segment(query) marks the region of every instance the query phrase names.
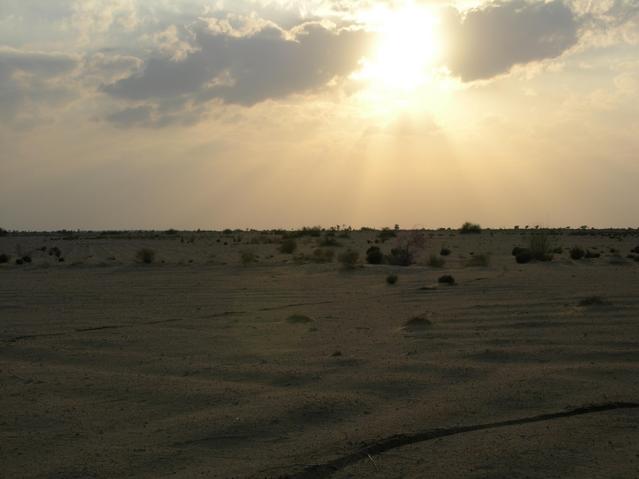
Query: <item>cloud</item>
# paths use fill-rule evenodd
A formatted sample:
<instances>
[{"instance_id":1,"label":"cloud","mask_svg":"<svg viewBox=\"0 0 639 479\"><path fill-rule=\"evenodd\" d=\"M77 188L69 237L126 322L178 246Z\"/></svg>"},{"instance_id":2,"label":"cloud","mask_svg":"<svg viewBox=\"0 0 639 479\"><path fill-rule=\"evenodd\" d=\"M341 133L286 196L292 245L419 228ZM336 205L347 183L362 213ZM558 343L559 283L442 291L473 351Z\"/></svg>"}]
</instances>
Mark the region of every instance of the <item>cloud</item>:
<instances>
[{"instance_id":1,"label":"cloud","mask_svg":"<svg viewBox=\"0 0 639 479\"><path fill-rule=\"evenodd\" d=\"M464 16L455 10L448 10L445 20L445 30L447 38L445 61L452 74L459 77L466 82L491 78L509 72L513 66L558 57L578 42L578 22L573 11L560 0L530 2L525 0L513 0L508 2L500 1L467 11Z\"/></svg>"},{"instance_id":2,"label":"cloud","mask_svg":"<svg viewBox=\"0 0 639 479\"><path fill-rule=\"evenodd\" d=\"M37 115L43 106L56 103L69 96L68 88L61 80L63 76L73 71L78 65L78 59L69 55L53 53L23 51L7 47L0 47L0 122L12 122L18 120L30 120Z\"/></svg>"},{"instance_id":3,"label":"cloud","mask_svg":"<svg viewBox=\"0 0 639 479\"><path fill-rule=\"evenodd\" d=\"M368 50L371 34L360 30L347 29L335 30L317 23L303 24L290 31L284 31L272 24L262 24L258 30L239 36L236 30L220 29L217 22L215 29L201 24L194 33L194 45L184 52L183 59L169 58L165 55L148 59L141 72L104 86L101 90L113 97L130 102L144 102L163 107L169 102L178 107L186 105L198 106L212 101L248 106L270 99L278 99L323 88L333 79L345 77L357 69L360 60Z\"/></svg>"},{"instance_id":4,"label":"cloud","mask_svg":"<svg viewBox=\"0 0 639 479\"><path fill-rule=\"evenodd\" d=\"M120 127L126 128L127 127L150 123L151 122L152 110L150 106L142 106L138 107L128 108L110 115L108 116L108 120Z\"/></svg>"}]
</instances>

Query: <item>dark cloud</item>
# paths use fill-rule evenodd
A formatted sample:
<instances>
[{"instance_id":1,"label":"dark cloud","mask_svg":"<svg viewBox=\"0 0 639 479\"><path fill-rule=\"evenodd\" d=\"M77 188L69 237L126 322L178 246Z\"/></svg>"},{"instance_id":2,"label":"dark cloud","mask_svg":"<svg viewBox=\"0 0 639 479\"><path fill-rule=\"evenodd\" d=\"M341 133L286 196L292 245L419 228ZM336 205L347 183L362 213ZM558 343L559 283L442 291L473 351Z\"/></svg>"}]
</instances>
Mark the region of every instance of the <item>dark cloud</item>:
<instances>
[{"instance_id":1,"label":"dark cloud","mask_svg":"<svg viewBox=\"0 0 639 479\"><path fill-rule=\"evenodd\" d=\"M148 106L138 106L140 107L128 108L110 115L107 119L118 126L125 128L142 124L149 124L152 120L152 108Z\"/></svg>"},{"instance_id":2,"label":"dark cloud","mask_svg":"<svg viewBox=\"0 0 639 479\"><path fill-rule=\"evenodd\" d=\"M557 57L578 42L578 22L572 10L559 0L547 2L541 1L512 0L507 2L499 1L480 8L470 10L463 16L457 11L449 10L445 20L445 30L447 38L446 64L454 75L465 81L488 79L500 74L509 72L513 66Z\"/></svg>"},{"instance_id":3,"label":"dark cloud","mask_svg":"<svg viewBox=\"0 0 639 479\"><path fill-rule=\"evenodd\" d=\"M253 34L241 36L215 32L202 28L195 33L195 44L196 50L180 61L164 58L152 58L147 61L141 72L103 87L103 91L114 97L130 101L151 102L161 106L168 102L178 105L199 105L215 100L230 104L250 106L268 99L275 99L322 88L334 78L346 76L358 68L358 63L368 50L371 34L362 31L350 30L333 31L318 24L304 24L293 32L288 34L274 26L266 26Z\"/></svg>"},{"instance_id":4,"label":"dark cloud","mask_svg":"<svg viewBox=\"0 0 639 479\"><path fill-rule=\"evenodd\" d=\"M39 107L50 103L54 103L67 96L68 92L66 86L57 81L64 75L76 68L78 62L76 58L66 55L23 51L11 48L0 48L0 121L14 121L19 114L32 113L34 108L28 108L29 104Z\"/></svg>"}]
</instances>

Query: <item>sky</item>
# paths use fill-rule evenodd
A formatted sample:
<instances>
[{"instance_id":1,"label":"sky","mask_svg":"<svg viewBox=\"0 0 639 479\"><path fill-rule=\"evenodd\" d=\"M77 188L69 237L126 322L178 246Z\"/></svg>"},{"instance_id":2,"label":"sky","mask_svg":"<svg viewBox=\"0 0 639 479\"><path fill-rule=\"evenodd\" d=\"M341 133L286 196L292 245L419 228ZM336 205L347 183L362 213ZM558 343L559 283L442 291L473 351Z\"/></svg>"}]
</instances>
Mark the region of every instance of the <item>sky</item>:
<instances>
[{"instance_id":1,"label":"sky","mask_svg":"<svg viewBox=\"0 0 639 479\"><path fill-rule=\"evenodd\" d=\"M21 230L96 229L297 228L305 225L400 226L407 228L455 227L469 220L488 227L551 226L639 227L636 211L639 198L639 0L388 0L0 0L0 228Z\"/></svg>"}]
</instances>

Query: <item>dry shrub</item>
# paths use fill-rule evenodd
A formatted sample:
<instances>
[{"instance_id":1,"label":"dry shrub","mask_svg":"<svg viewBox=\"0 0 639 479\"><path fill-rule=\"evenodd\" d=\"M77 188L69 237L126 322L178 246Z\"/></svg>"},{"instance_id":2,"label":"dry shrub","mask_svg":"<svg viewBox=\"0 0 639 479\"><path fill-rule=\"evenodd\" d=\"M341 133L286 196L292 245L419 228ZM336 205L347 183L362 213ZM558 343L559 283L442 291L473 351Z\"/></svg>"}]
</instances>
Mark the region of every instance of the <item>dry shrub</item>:
<instances>
[{"instance_id":1,"label":"dry shrub","mask_svg":"<svg viewBox=\"0 0 639 479\"><path fill-rule=\"evenodd\" d=\"M136 254L136 260L141 263L150 264L154 262L156 254L155 251L149 248L143 248L138 250Z\"/></svg>"}]
</instances>

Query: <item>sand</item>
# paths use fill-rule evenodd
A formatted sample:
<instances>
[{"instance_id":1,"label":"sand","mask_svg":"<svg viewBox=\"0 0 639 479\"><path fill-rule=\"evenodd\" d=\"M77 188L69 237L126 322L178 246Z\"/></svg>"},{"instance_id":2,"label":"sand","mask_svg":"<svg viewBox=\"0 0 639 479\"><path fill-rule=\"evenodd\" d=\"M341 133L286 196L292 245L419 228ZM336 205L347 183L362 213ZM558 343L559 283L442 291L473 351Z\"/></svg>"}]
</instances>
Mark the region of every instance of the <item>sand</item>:
<instances>
[{"instance_id":1,"label":"sand","mask_svg":"<svg viewBox=\"0 0 639 479\"><path fill-rule=\"evenodd\" d=\"M450 231L427 232L426 248L414 266L365 265L343 272L337 261L321 264L299 261L278 252L278 236L256 233L100 234L11 236L0 238L0 253L32 255L31 265L0 264L0 476L10 478L216 477L531 478L639 478L639 408L639 350L639 263L625 257L639 242L635 231L616 238L603 231L577 237L565 231L551 240L566 248L576 244L601 252L601 258L573 261L565 251L550 262L517 265L510 253L514 245L526 245L527 231L498 231L466 236ZM418 434L433 429L452 433L361 456L335 470L315 468L387 441L390 436ZM367 231L340 238L336 253L350 246L363 254L377 235ZM559 414L593 404L607 405L610 410L584 410L578 415L526 421L538 415ZM453 250L443 268L431 268L425 262L444 245ZM135 264L135 252L146 246L157 252L153 265ZM470 253L491 253L489 266L467 267ZM298 238L298 253L312 254L318 238ZM59 246L64 263L36 248ZM473 430L473 426L513 420L514 424ZM240 252L254 253L258 261L242 265ZM454 275L456 286L437 282L444 273ZM596 295L604 304L579 305L582 300ZM398 274L397 285L386 284L387 274ZM394 240L378 245L388 252Z\"/></svg>"}]
</instances>

